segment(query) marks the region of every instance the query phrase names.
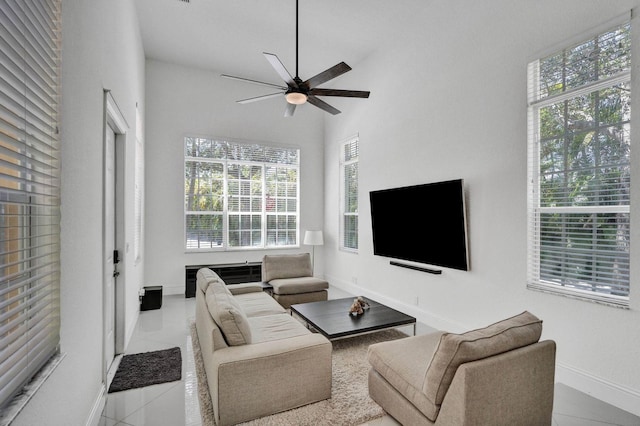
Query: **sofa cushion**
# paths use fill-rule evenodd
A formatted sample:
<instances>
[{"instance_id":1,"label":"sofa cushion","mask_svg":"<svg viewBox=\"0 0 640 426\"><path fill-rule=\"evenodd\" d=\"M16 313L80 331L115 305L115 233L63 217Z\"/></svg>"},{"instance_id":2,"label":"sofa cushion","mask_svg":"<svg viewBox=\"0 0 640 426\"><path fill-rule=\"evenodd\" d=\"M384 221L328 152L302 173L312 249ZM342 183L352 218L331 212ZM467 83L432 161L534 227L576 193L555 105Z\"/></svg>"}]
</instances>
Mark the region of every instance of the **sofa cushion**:
<instances>
[{"instance_id":1,"label":"sofa cushion","mask_svg":"<svg viewBox=\"0 0 640 426\"><path fill-rule=\"evenodd\" d=\"M219 282L224 284L224 281L212 270L208 268L202 268L198 270L196 276L196 280L197 286L199 290L206 294L208 288L211 283L215 282Z\"/></svg>"},{"instance_id":2,"label":"sofa cushion","mask_svg":"<svg viewBox=\"0 0 640 426\"><path fill-rule=\"evenodd\" d=\"M278 340L288 339L294 337L307 335L311 333L307 328L298 321L289 315L270 315L266 316L249 318L248 320L251 326L252 332L252 343L260 343Z\"/></svg>"},{"instance_id":3,"label":"sofa cushion","mask_svg":"<svg viewBox=\"0 0 640 426\"><path fill-rule=\"evenodd\" d=\"M269 282L274 279L284 278L311 277L313 274L311 259L309 253L300 253L302 254L280 255L264 255L262 263L262 281Z\"/></svg>"},{"instance_id":4,"label":"sofa cushion","mask_svg":"<svg viewBox=\"0 0 640 426\"><path fill-rule=\"evenodd\" d=\"M441 337L437 348L428 367L424 384L425 395L436 405L441 405L458 367L464 363L485 358L535 343L539 340L542 330L542 321L527 311L520 314L493 324L481 329L473 330L462 334L444 333Z\"/></svg>"},{"instance_id":5,"label":"sofa cushion","mask_svg":"<svg viewBox=\"0 0 640 426\"><path fill-rule=\"evenodd\" d=\"M213 319L220 329L228 345L233 346L242 345L251 343L251 330L246 316L239 304L228 291L225 285L220 282L212 282L208 287L206 294L206 299L207 305Z\"/></svg>"},{"instance_id":6,"label":"sofa cushion","mask_svg":"<svg viewBox=\"0 0 640 426\"><path fill-rule=\"evenodd\" d=\"M273 279L270 283L273 288L273 293L278 295L308 293L328 289L329 286L327 281L318 278L307 276L308 277L287 278Z\"/></svg>"},{"instance_id":7,"label":"sofa cushion","mask_svg":"<svg viewBox=\"0 0 640 426\"><path fill-rule=\"evenodd\" d=\"M381 376L396 390L425 416L432 421L436 419L439 409L434 403L427 398L423 391L424 379L429 364L418 360L431 358L437 347L441 336L444 332L439 331L433 333L373 344L369 346L367 356L369 362L374 370Z\"/></svg>"},{"instance_id":8,"label":"sofa cushion","mask_svg":"<svg viewBox=\"0 0 640 426\"><path fill-rule=\"evenodd\" d=\"M266 293L261 292L259 293L248 293L235 295L234 298L238 303L247 317L249 318L267 315L280 314L286 314L286 311L279 303Z\"/></svg>"},{"instance_id":9,"label":"sofa cushion","mask_svg":"<svg viewBox=\"0 0 640 426\"><path fill-rule=\"evenodd\" d=\"M236 295L247 293L254 293L263 292L264 289L261 283L255 282L247 283L233 284L227 285L227 289L229 290L231 294Z\"/></svg>"}]
</instances>

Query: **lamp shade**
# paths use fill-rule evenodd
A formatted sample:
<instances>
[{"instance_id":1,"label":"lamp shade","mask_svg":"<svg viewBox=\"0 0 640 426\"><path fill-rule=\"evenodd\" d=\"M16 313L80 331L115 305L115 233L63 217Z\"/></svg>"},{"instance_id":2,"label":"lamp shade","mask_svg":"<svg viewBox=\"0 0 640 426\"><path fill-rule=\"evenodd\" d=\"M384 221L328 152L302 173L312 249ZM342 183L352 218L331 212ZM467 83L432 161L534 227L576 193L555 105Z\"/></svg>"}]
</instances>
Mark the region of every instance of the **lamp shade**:
<instances>
[{"instance_id":1,"label":"lamp shade","mask_svg":"<svg viewBox=\"0 0 640 426\"><path fill-rule=\"evenodd\" d=\"M303 243L306 245L313 245L311 246L319 245L323 245L323 232L320 230L307 230L305 233L304 239Z\"/></svg>"}]
</instances>

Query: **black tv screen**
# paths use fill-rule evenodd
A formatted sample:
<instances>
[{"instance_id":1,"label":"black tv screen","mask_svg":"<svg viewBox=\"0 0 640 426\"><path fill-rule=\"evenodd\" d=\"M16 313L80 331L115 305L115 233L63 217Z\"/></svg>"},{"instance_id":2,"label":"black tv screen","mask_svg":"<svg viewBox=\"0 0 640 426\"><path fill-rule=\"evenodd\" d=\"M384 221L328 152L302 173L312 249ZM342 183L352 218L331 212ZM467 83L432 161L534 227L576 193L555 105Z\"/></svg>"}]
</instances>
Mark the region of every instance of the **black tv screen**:
<instances>
[{"instance_id":1,"label":"black tv screen","mask_svg":"<svg viewBox=\"0 0 640 426\"><path fill-rule=\"evenodd\" d=\"M389 189L370 191L370 200L374 255L463 270L468 270L468 260L466 220L464 197L464 180L455 180Z\"/></svg>"}]
</instances>

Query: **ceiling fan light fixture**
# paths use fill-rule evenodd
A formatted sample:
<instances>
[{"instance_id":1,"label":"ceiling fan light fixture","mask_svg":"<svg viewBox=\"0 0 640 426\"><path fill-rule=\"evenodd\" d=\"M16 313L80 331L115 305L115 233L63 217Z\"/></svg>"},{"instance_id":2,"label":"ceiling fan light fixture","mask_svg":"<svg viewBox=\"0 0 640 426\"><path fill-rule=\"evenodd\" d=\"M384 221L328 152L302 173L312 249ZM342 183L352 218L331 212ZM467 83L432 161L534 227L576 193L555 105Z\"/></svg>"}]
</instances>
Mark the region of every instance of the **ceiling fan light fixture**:
<instances>
[{"instance_id":1,"label":"ceiling fan light fixture","mask_svg":"<svg viewBox=\"0 0 640 426\"><path fill-rule=\"evenodd\" d=\"M290 92L285 95L286 101L291 104L300 105L306 103L307 99L308 98L306 94L298 92Z\"/></svg>"}]
</instances>

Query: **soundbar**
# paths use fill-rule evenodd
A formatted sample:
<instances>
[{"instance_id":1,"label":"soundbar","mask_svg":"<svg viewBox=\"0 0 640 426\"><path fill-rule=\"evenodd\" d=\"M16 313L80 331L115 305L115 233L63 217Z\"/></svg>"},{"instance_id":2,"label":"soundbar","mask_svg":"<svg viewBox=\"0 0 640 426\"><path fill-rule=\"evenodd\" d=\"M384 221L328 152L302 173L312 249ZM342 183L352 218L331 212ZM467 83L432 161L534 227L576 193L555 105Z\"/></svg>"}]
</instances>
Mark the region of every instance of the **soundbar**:
<instances>
[{"instance_id":1,"label":"soundbar","mask_svg":"<svg viewBox=\"0 0 640 426\"><path fill-rule=\"evenodd\" d=\"M431 269L412 265L397 262L393 261L389 261L391 265L405 268L419 271L434 274L442 274L442 270Z\"/></svg>"}]
</instances>

